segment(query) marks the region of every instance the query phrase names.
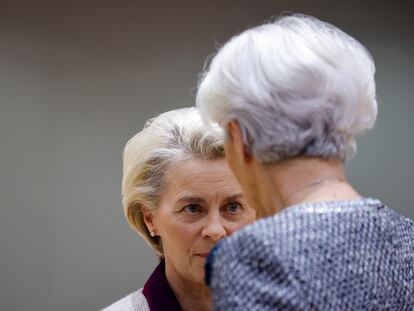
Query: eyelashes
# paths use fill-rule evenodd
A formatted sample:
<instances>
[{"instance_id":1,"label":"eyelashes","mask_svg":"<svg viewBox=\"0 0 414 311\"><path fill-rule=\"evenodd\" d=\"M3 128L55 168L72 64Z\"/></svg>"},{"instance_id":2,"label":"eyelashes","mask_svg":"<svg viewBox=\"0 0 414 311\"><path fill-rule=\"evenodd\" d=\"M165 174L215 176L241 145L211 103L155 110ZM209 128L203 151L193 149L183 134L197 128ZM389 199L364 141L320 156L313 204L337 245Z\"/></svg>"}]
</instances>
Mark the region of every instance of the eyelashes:
<instances>
[{"instance_id":1,"label":"eyelashes","mask_svg":"<svg viewBox=\"0 0 414 311\"><path fill-rule=\"evenodd\" d=\"M235 201L231 201L220 208L222 212L224 212L230 214L237 214L242 211L244 207L243 206L240 202ZM189 215L197 215L208 212L199 204L197 203L192 203L185 206L184 207L181 211L182 212Z\"/></svg>"},{"instance_id":2,"label":"eyelashes","mask_svg":"<svg viewBox=\"0 0 414 311\"><path fill-rule=\"evenodd\" d=\"M243 207L242 204L236 201L232 201L225 205L226 209L227 207L227 212L234 214L242 210Z\"/></svg>"},{"instance_id":3,"label":"eyelashes","mask_svg":"<svg viewBox=\"0 0 414 311\"><path fill-rule=\"evenodd\" d=\"M190 215L194 215L198 214L203 211L202 210L201 206L198 204L188 204L181 210L184 212Z\"/></svg>"}]
</instances>

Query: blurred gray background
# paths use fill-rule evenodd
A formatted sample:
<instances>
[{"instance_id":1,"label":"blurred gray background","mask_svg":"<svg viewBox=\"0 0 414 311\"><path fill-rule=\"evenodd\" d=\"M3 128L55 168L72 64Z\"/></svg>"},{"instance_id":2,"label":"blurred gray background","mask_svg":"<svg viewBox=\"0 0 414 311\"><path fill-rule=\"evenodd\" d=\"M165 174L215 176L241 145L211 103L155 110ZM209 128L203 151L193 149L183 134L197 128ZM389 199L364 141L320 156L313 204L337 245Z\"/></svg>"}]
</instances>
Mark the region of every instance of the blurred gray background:
<instances>
[{"instance_id":1,"label":"blurred gray background","mask_svg":"<svg viewBox=\"0 0 414 311\"><path fill-rule=\"evenodd\" d=\"M121 154L125 142L142 128L146 119L170 109L193 105L197 79L207 56L234 34L287 10L311 14L335 24L365 44L376 59L379 103L379 116L376 128L359 139L359 153L347 166L349 178L364 195L378 197L405 215L414 218L413 160L414 107L412 101L414 65L414 25L409 1L211 1L1 1L0 9L0 310L97 310L142 286L157 262L149 247L128 226L124 218L121 203Z\"/></svg>"}]
</instances>

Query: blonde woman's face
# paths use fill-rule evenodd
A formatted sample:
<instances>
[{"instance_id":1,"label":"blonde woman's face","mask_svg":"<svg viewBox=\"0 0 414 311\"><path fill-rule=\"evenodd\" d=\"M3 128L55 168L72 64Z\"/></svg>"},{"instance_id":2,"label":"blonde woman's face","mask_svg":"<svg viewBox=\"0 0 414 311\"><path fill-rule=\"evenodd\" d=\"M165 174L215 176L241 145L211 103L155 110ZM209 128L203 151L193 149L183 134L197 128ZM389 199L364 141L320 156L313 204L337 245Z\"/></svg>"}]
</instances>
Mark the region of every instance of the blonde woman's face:
<instances>
[{"instance_id":1,"label":"blonde woman's face","mask_svg":"<svg viewBox=\"0 0 414 311\"><path fill-rule=\"evenodd\" d=\"M166 175L166 186L164 190L159 208L152 215L152 219L147 218L147 225L152 227L156 234L161 237L166 265L167 277L178 278L198 283L204 283L204 266L206 258L216 242L255 220L255 212L247 205L242 193L240 186L224 160L202 160L192 159L173 164L169 169Z\"/></svg>"}]
</instances>

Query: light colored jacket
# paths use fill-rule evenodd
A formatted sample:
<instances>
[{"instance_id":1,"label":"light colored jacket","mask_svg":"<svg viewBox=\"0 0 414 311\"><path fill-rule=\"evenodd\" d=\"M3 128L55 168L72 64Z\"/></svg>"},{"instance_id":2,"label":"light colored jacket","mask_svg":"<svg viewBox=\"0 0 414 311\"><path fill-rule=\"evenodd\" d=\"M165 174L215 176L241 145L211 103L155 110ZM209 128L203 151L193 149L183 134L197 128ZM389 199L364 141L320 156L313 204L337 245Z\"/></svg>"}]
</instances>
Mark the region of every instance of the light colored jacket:
<instances>
[{"instance_id":1,"label":"light colored jacket","mask_svg":"<svg viewBox=\"0 0 414 311\"><path fill-rule=\"evenodd\" d=\"M150 311L147 301L145 297L142 292L142 288L138 290L119 300L102 310L103 311Z\"/></svg>"}]
</instances>

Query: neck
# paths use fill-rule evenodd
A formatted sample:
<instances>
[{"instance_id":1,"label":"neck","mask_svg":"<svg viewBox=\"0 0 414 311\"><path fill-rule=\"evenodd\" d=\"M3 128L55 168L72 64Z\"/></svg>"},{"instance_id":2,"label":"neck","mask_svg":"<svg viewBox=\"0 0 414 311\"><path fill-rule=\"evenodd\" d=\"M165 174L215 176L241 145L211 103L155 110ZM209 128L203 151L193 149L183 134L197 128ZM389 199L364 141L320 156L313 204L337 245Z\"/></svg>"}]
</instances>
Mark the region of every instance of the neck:
<instances>
[{"instance_id":1,"label":"neck","mask_svg":"<svg viewBox=\"0 0 414 311\"><path fill-rule=\"evenodd\" d=\"M264 217L272 215L289 206L297 204L356 199L360 196L347 181L344 172L343 163L338 160L325 159L319 158L298 157L270 164L265 164L256 162L254 165L255 178L258 186L257 189L258 204L260 205L257 210L262 211L259 216Z\"/></svg>"},{"instance_id":2,"label":"neck","mask_svg":"<svg viewBox=\"0 0 414 311\"><path fill-rule=\"evenodd\" d=\"M202 282L190 281L181 277L172 266L166 263L166 278L172 289L183 311L192 310L209 311L212 309L211 302L211 296L209 288Z\"/></svg>"}]
</instances>

